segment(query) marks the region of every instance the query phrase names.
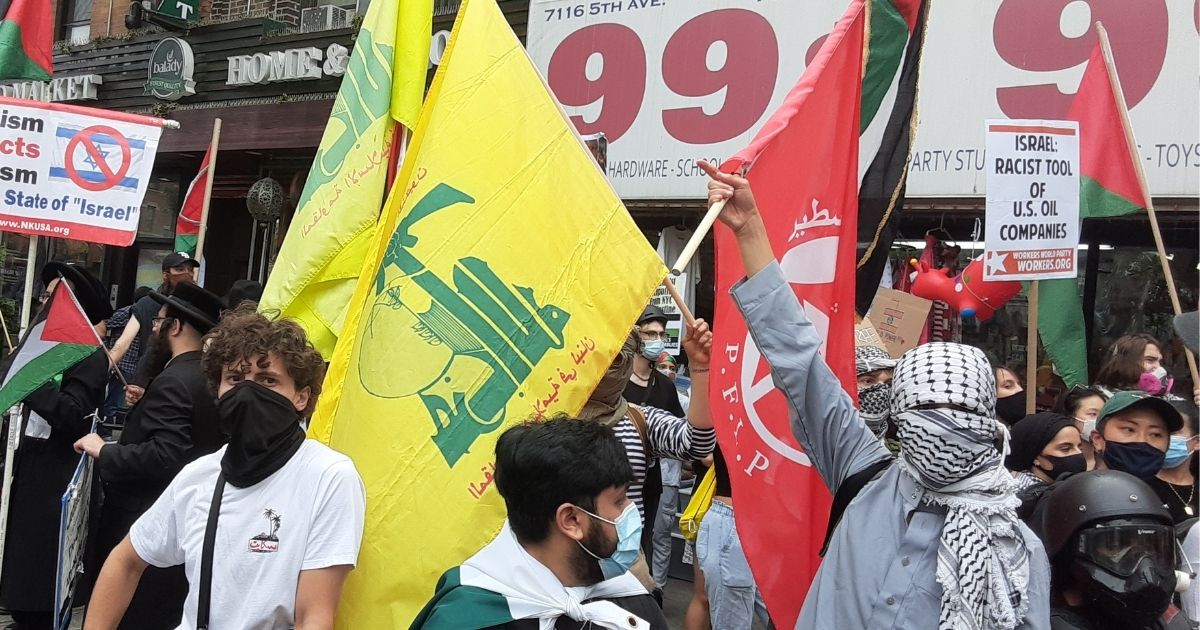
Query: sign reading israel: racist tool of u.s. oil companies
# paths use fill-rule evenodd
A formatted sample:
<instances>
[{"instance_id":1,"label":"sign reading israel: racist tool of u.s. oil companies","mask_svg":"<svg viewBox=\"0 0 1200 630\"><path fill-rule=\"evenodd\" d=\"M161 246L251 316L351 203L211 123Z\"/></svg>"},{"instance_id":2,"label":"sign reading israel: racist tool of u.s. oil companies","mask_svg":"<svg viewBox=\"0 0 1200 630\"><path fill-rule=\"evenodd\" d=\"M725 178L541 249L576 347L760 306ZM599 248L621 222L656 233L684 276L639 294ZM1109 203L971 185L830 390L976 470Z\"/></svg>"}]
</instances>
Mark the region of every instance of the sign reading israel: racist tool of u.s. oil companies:
<instances>
[{"instance_id":1,"label":"sign reading israel: racist tool of u.s. oil companies","mask_svg":"<svg viewBox=\"0 0 1200 630\"><path fill-rule=\"evenodd\" d=\"M161 130L156 119L110 111L0 97L0 230L35 235L44 235L103 244L129 246L137 233L141 203L148 185Z\"/></svg>"},{"instance_id":2,"label":"sign reading israel: racist tool of u.s. oil companies","mask_svg":"<svg viewBox=\"0 0 1200 630\"><path fill-rule=\"evenodd\" d=\"M1079 136L1078 123L1070 121L1015 120L990 120L986 122L987 176L984 280L1036 280L1077 277L1077 247L1079 243Z\"/></svg>"}]
</instances>

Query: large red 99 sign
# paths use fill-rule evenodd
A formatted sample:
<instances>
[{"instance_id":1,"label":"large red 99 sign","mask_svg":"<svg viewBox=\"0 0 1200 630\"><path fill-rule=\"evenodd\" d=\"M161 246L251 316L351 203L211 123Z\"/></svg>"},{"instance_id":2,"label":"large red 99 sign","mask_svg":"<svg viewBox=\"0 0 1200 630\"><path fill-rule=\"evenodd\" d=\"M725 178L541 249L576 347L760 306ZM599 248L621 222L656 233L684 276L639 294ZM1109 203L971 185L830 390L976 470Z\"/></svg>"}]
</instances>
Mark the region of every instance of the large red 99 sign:
<instances>
[{"instance_id":1,"label":"large red 99 sign","mask_svg":"<svg viewBox=\"0 0 1200 630\"><path fill-rule=\"evenodd\" d=\"M1063 34L1060 24L1063 11L1076 0L1006 0L999 8L994 20L993 35L996 52L1013 67L1036 72L1051 72L1075 67L1087 62L1097 41L1096 30L1090 26L1082 36L1072 38ZM1148 94L1161 72L1167 49L1168 15L1165 0L1085 0L1090 12L1089 24L1101 20L1107 31L1128 107L1133 108ZM1055 83L997 87L996 96L1000 109L1011 118L1034 118L1057 119L1065 117L1074 94L1063 94Z\"/></svg>"},{"instance_id":2,"label":"large red 99 sign","mask_svg":"<svg viewBox=\"0 0 1200 630\"><path fill-rule=\"evenodd\" d=\"M678 141L700 145L722 142L745 134L765 112L773 95L778 67L778 45L773 26L760 14L744 9L723 9L698 15L681 25L668 40L662 54L661 73L664 85L680 97L700 98L724 92L723 104L711 115L698 106L664 108L661 113L664 129ZM563 40L551 57L547 73L549 85L563 105L579 107L599 105L600 112L591 123L578 114L570 117L581 133L604 132L612 143L627 133L639 115L646 92L647 62L645 47L637 33L624 25L605 23L583 27ZM724 43L725 59L718 69L710 69L707 61L711 48L719 42ZM589 74L589 61L599 55L599 63L592 62L590 69L599 71Z\"/></svg>"}]
</instances>

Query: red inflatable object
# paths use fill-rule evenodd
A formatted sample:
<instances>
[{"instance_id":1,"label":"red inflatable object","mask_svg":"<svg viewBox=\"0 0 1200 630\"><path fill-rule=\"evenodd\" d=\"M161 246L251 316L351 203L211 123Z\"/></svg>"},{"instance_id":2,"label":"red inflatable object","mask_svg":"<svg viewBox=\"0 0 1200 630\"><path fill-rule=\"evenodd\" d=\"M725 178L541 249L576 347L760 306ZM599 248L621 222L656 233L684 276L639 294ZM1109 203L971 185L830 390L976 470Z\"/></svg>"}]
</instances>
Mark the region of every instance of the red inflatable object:
<instances>
[{"instance_id":1,"label":"red inflatable object","mask_svg":"<svg viewBox=\"0 0 1200 630\"><path fill-rule=\"evenodd\" d=\"M981 256L972 261L958 275L951 277L947 269L932 269L925 263L912 259L909 263L917 268L916 277L911 289L912 295L931 300L939 300L947 303L964 317L974 317L981 321L987 321L1022 289L1019 281L983 281L983 264Z\"/></svg>"}]
</instances>

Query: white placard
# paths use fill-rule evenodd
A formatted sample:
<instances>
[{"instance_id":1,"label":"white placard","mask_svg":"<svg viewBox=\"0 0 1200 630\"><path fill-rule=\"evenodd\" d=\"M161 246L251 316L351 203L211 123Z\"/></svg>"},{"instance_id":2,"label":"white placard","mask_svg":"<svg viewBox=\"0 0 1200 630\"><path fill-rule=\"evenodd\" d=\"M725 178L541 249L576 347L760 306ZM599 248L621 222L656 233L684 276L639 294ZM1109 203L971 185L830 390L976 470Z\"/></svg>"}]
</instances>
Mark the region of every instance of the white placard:
<instances>
[{"instance_id":1,"label":"white placard","mask_svg":"<svg viewBox=\"0 0 1200 630\"><path fill-rule=\"evenodd\" d=\"M721 160L743 148L803 72L809 54L846 8L845 0L802 2L791 0L531 0L527 49L581 133L606 132L608 139L608 176L622 198L703 198L706 178L693 164L697 158ZM1200 44L1192 2L1041 2L1034 0L974 0L931 3L919 91L919 118L907 183L907 197L981 198L985 179L983 138L978 133L979 121L994 118L1063 118L1097 39L1091 24L1100 19L1109 32L1151 191L1154 196L1195 197L1200 191L1200 97L1194 85L1200 70Z\"/></svg>"},{"instance_id":2,"label":"white placard","mask_svg":"<svg viewBox=\"0 0 1200 630\"><path fill-rule=\"evenodd\" d=\"M0 230L128 247L136 237L142 201L150 179L161 130L152 119L120 112L6 98L0 98Z\"/></svg>"},{"instance_id":3,"label":"white placard","mask_svg":"<svg viewBox=\"0 0 1200 630\"><path fill-rule=\"evenodd\" d=\"M984 267L984 280L1039 280L1077 277L1077 249L1079 242L1079 123L1072 121L1015 120L988 120L986 124L987 180Z\"/></svg>"}]
</instances>

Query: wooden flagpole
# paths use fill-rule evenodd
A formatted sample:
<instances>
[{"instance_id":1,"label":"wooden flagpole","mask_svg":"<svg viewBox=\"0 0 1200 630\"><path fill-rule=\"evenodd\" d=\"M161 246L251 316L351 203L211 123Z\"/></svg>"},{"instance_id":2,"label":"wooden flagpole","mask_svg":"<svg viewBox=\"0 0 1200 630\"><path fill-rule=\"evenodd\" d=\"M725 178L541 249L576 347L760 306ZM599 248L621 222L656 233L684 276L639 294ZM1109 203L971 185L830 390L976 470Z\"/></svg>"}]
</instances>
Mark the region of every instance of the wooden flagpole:
<instances>
[{"instance_id":1,"label":"wooden flagpole","mask_svg":"<svg viewBox=\"0 0 1200 630\"><path fill-rule=\"evenodd\" d=\"M670 276L676 276L680 275L694 256L700 245L711 229L726 204L726 200L721 200L709 207L707 212L670 270Z\"/></svg>"},{"instance_id":2,"label":"wooden flagpole","mask_svg":"<svg viewBox=\"0 0 1200 630\"><path fill-rule=\"evenodd\" d=\"M1178 315L1183 313L1165 249L1150 190L1149 190L1141 160L1139 159L1137 145L1129 119L1125 98L1118 78L1114 60L1106 31L1098 20L1095 24L1101 45L1104 60L1112 89L1116 97L1122 124L1141 191L1144 196L1153 236L1174 313ZM1200 387L1200 373L1195 356L1185 347L1185 353L1194 387Z\"/></svg>"},{"instance_id":3,"label":"wooden flagpole","mask_svg":"<svg viewBox=\"0 0 1200 630\"><path fill-rule=\"evenodd\" d=\"M198 261L202 261L206 236L211 197L217 161L221 124L221 118L215 118L212 136L208 152L208 163L202 209L196 251L194 258ZM198 268L192 272L194 280L199 269Z\"/></svg>"},{"instance_id":4,"label":"wooden flagpole","mask_svg":"<svg viewBox=\"0 0 1200 630\"><path fill-rule=\"evenodd\" d=\"M663 281L663 285L667 290L678 308L685 321L688 325L695 325L695 319L678 290L673 283L669 275Z\"/></svg>"}]
</instances>

